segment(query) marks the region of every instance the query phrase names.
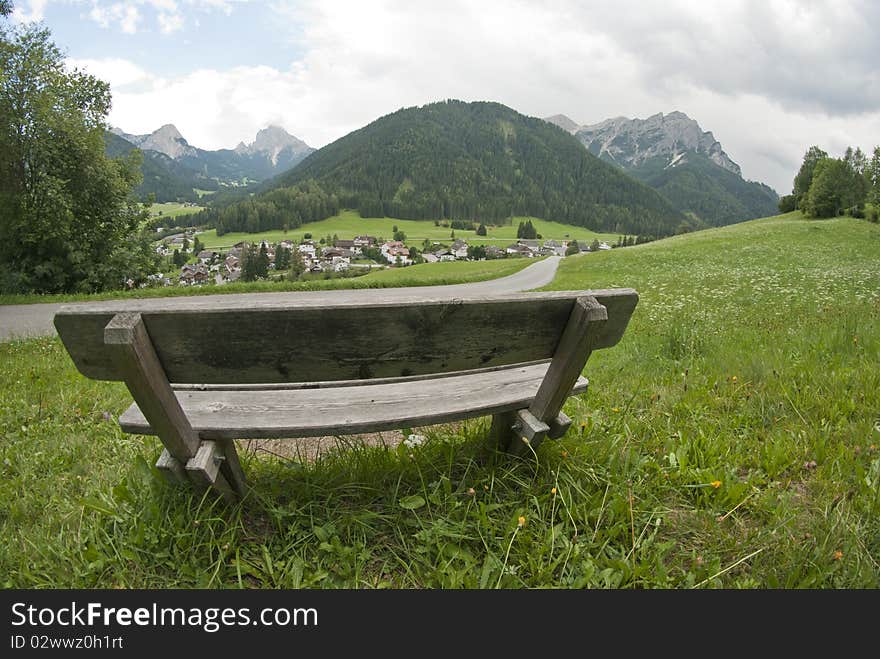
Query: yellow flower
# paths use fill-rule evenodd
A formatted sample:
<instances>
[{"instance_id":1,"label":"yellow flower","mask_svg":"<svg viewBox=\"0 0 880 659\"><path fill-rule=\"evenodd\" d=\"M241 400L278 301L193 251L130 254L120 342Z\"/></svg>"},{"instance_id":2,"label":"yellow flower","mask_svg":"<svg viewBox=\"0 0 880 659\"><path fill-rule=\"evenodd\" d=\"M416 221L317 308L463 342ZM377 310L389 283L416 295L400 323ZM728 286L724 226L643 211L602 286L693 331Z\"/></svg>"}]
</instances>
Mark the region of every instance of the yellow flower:
<instances>
[{"instance_id":1,"label":"yellow flower","mask_svg":"<svg viewBox=\"0 0 880 659\"><path fill-rule=\"evenodd\" d=\"M710 483L711 486L716 489L720 487L722 484L723 483L719 480L715 480Z\"/></svg>"},{"instance_id":2,"label":"yellow flower","mask_svg":"<svg viewBox=\"0 0 880 659\"><path fill-rule=\"evenodd\" d=\"M612 410L613 412L617 413L621 410L619 408L615 407L613 407Z\"/></svg>"},{"instance_id":3,"label":"yellow flower","mask_svg":"<svg viewBox=\"0 0 880 659\"><path fill-rule=\"evenodd\" d=\"M526 524L526 518L523 516L519 516L518 521L518 527L521 528Z\"/></svg>"},{"instance_id":4,"label":"yellow flower","mask_svg":"<svg viewBox=\"0 0 880 659\"><path fill-rule=\"evenodd\" d=\"M731 378L732 382L737 382L737 376L735 375L734 374Z\"/></svg>"},{"instance_id":5,"label":"yellow flower","mask_svg":"<svg viewBox=\"0 0 880 659\"><path fill-rule=\"evenodd\" d=\"M563 458L567 458L569 454L568 453L567 451L563 451L562 450L561 455Z\"/></svg>"},{"instance_id":6,"label":"yellow flower","mask_svg":"<svg viewBox=\"0 0 880 659\"><path fill-rule=\"evenodd\" d=\"M833 557L834 560L841 560L843 556L843 555L842 551L838 550L834 552Z\"/></svg>"},{"instance_id":7,"label":"yellow flower","mask_svg":"<svg viewBox=\"0 0 880 659\"><path fill-rule=\"evenodd\" d=\"M555 487L551 488L551 493L552 495L556 495L557 491L557 489L558 488Z\"/></svg>"}]
</instances>

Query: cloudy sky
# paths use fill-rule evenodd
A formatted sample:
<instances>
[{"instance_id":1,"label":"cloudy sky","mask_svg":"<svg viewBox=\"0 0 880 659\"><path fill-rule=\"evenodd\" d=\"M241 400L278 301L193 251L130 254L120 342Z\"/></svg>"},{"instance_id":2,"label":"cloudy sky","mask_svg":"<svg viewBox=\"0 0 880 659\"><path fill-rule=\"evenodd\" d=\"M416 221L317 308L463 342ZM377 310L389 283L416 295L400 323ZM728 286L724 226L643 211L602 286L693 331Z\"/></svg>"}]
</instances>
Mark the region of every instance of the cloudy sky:
<instances>
[{"instance_id":1,"label":"cloudy sky","mask_svg":"<svg viewBox=\"0 0 880 659\"><path fill-rule=\"evenodd\" d=\"M131 133L148 133L165 123L174 123L191 144L211 150L251 141L258 129L274 122L317 148L396 109L449 98L498 101L533 117L562 113L585 125L615 116L646 117L658 112L683 111L715 135L748 178L765 182L785 194L806 148L815 143L837 156L850 144L867 150L880 142L880 3L875 0L652 1L384 0L310 0L255 2L241 0L14 0L16 22L43 20L72 63L110 82L114 98L109 122Z\"/></svg>"}]
</instances>

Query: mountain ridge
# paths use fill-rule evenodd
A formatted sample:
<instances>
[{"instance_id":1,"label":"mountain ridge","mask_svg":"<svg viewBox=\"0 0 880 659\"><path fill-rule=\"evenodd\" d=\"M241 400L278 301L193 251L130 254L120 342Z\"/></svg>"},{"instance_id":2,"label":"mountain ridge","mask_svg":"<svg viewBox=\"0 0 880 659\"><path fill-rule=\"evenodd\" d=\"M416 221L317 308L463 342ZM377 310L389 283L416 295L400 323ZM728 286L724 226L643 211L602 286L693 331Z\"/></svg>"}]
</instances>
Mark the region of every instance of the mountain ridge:
<instances>
[{"instance_id":1,"label":"mountain ridge","mask_svg":"<svg viewBox=\"0 0 880 659\"><path fill-rule=\"evenodd\" d=\"M165 124L151 133L142 135L128 133L118 127L111 127L109 133L144 152L145 167L149 167L150 171L144 170L146 184L139 187L141 191L148 189L164 200L193 200L193 193L182 195L180 191L188 186L187 182L198 182L198 187L209 190L217 190L221 187L236 187L265 181L294 167L315 150L280 126L272 125L258 131L253 142L246 144L242 142L233 149L206 150L191 145L173 124ZM157 181L174 190L174 194L165 194ZM114 143L115 152L126 151L120 144ZM146 179L153 176L154 183L149 184Z\"/></svg>"},{"instance_id":2,"label":"mountain ridge","mask_svg":"<svg viewBox=\"0 0 880 659\"><path fill-rule=\"evenodd\" d=\"M618 116L591 125L579 125L564 114L544 118L573 135L594 155L617 166L628 174L657 190L679 210L692 218L697 227L705 225L717 226L775 213L778 199L776 192L764 184L744 179L740 167L725 151L712 132L703 130L697 121L680 111L674 110L665 114L660 112L643 119Z\"/></svg>"}]
</instances>

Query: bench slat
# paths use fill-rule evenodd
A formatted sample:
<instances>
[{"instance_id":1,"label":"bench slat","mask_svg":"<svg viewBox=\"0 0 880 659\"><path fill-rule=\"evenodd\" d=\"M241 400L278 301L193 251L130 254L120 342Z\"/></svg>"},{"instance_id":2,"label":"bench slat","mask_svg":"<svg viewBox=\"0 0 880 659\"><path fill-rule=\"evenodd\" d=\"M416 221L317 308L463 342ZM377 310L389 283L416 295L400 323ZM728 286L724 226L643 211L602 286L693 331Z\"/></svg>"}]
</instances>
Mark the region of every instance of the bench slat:
<instances>
[{"instance_id":1,"label":"bench slat","mask_svg":"<svg viewBox=\"0 0 880 659\"><path fill-rule=\"evenodd\" d=\"M536 394L548 367L546 363L471 374L408 382L287 391L281 390L205 391L179 390L175 393L193 428L204 439L287 438L354 434L437 424L526 408ZM118 420L122 429L129 433L154 434L137 406L133 404ZM587 379L580 377L572 390L573 395L587 390Z\"/></svg>"},{"instance_id":2,"label":"bench slat","mask_svg":"<svg viewBox=\"0 0 880 659\"><path fill-rule=\"evenodd\" d=\"M345 295L259 294L208 296L197 299L129 300L64 306L55 317L55 327L80 372L93 379L118 380L123 376L103 346L103 328L117 312L140 312L169 382L194 384L307 382L401 377L534 362L552 357L577 296L592 295L608 309L608 319L593 347L610 347L620 340L639 297L631 288L606 290L521 293L493 297L447 298L392 295L383 291L331 292Z\"/></svg>"}]
</instances>

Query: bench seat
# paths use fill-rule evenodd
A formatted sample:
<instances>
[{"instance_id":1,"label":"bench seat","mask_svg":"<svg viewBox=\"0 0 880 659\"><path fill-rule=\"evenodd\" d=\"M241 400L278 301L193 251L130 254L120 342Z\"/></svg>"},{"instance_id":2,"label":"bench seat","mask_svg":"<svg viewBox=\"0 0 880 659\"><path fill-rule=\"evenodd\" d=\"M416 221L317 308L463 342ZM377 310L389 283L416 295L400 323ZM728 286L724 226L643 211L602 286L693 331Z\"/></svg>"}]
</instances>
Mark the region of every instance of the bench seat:
<instances>
[{"instance_id":1,"label":"bench seat","mask_svg":"<svg viewBox=\"0 0 880 659\"><path fill-rule=\"evenodd\" d=\"M348 382L322 383L306 388L233 389L218 387L175 389L175 394L193 429L203 439L288 438L354 434L424 426L513 411L526 408L535 397L549 367L549 362L500 368L443 377L404 379L378 384L364 384ZM155 434L135 402L121 416L118 423L125 432L139 434ZM580 394L587 390L588 380L579 376L570 394Z\"/></svg>"}]
</instances>

